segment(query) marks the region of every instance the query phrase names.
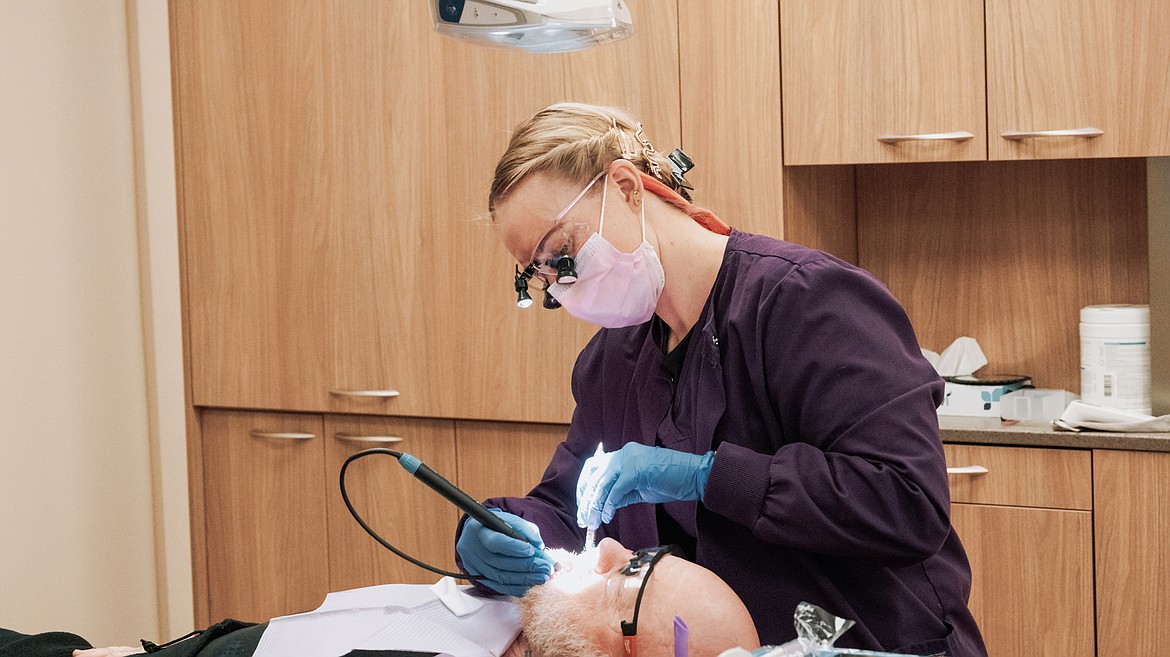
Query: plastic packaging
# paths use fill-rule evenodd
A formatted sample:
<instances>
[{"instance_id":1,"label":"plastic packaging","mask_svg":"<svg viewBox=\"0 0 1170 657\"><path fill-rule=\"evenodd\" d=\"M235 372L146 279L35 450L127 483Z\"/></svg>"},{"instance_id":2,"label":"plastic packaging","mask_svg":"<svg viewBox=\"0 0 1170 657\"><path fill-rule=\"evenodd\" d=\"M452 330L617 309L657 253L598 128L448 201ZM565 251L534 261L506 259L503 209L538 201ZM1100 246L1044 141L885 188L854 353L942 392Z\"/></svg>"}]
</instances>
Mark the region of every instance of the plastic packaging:
<instances>
[{"instance_id":1,"label":"plastic packaging","mask_svg":"<svg viewBox=\"0 0 1170 657\"><path fill-rule=\"evenodd\" d=\"M1071 402L1078 399L1077 395L1065 390L1026 388L1006 393L1000 398L1000 416L1002 420L1035 423L1049 423L1060 417Z\"/></svg>"},{"instance_id":2,"label":"plastic packaging","mask_svg":"<svg viewBox=\"0 0 1170 657\"><path fill-rule=\"evenodd\" d=\"M1081 362L1081 397L1086 403L1146 414L1150 413L1149 307L1145 305L1100 305L1083 307L1080 313Z\"/></svg>"},{"instance_id":3,"label":"plastic packaging","mask_svg":"<svg viewBox=\"0 0 1170 657\"><path fill-rule=\"evenodd\" d=\"M838 617L808 602L801 602L797 606L794 616L794 624L798 637L781 645L767 645L751 652L740 647L724 650L718 657L843 657L847 656L866 657L914 657L909 655L834 647L835 642L849 629L855 625L855 621Z\"/></svg>"}]
</instances>

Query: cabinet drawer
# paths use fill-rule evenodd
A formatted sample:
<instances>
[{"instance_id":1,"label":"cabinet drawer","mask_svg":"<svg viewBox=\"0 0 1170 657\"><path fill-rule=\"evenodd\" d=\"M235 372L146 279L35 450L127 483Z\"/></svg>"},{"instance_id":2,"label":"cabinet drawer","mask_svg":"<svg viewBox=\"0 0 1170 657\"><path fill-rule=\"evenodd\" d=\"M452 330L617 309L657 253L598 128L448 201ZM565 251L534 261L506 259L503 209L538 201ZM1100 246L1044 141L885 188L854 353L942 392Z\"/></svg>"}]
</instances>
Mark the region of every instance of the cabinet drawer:
<instances>
[{"instance_id":1,"label":"cabinet drawer","mask_svg":"<svg viewBox=\"0 0 1170 657\"><path fill-rule=\"evenodd\" d=\"M944 446L948 468L982 465L989 471L983 474L953 474L949 476L952 503L963 503L1088 510L1092 509L1092 485L1091 452L1059 449L1002 447L948 444Z\"/></svg>"}]
</instances>

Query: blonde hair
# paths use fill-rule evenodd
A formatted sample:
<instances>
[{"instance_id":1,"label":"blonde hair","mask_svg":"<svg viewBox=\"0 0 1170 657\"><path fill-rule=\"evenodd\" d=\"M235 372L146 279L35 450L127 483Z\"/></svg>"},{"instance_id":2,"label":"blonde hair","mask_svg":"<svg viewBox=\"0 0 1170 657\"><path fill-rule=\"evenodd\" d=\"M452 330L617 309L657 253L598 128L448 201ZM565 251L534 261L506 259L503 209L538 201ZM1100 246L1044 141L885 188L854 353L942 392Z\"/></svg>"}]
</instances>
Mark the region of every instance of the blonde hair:
<instances>
[{"instance_id":1,"label":"blonde hair","mask_svg":"<svg viewBox=\"0 0 1170 657\"><path fill-rule=\"evenodd\" d=\"M517 126L505 151L497 164L489 195L488 208L493 215L496 206L519 181L534 173L544 172L584 185L600 171L619 158L628 160L641 170L689 200L689 195L673 177L670 159L656 150L644 134L642 124L624 110L604 106L565 102L548 106Z\"/></svg>"},{"instance_id":2,"label":"blonde hair","mask_svg":"<svg viewBox=\"0 0 1170 657\"><path fill-rule=\"evenodd\" d=\"M584 628L579 621L582 611L581 601L546 584L532 587L524 596L518 599L523 634L528 644L528 652L534 657L608 657L604 651L584 635Z\"/></svg>"}]
</instances>

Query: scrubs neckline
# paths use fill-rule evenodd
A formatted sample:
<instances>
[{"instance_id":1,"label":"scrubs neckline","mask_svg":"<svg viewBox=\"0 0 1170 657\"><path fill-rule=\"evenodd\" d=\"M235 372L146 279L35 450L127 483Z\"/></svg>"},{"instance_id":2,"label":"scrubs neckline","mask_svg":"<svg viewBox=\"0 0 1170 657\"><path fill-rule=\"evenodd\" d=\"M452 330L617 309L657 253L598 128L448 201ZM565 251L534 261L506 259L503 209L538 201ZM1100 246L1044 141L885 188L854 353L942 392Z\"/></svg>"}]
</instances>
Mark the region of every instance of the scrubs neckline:
<instances>
[{"instance_id":1,"label":"scrubs neckline","mask_svg":"<svg viewBox=\"0 0 1170 657\"><path fill-rule=\"evenodd\" d=\"M699 315L689 331L674 349L668 352L664 349L663 332L668 329L665 322L656 314L651 318L647 338L652 341L661 357L661 365L670 380L677 380L685 370L691 350L689 346L696 331L703 333L711 322L717 292L725 282L729 257L733 247L733 242L737 242L743 233L733 228L727 238L716 277L711 286ZM677 361L677 372L667 364L669 356L683 349Z\"/></svg>"}]
</instances>

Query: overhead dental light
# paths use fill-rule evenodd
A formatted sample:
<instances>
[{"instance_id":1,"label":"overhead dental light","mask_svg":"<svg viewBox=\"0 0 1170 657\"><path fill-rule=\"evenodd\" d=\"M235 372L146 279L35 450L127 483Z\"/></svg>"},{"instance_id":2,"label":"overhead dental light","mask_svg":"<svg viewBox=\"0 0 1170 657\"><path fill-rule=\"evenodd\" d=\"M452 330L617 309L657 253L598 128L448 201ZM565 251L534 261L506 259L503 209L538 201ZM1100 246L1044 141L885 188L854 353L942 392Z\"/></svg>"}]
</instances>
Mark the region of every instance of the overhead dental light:
<instances>
[{"instance_id":1,"label":"overhead dental light","mask_svg":"<svg viewBox=\"0 0 1170 657\"><path fill-rule=\"evenodd\" d=\"M431 7L435 30L443 36L490 46L516 49L537 53L570 52L622 39L633 34L632 18L626 0L429 0Z\"/></svg>"}]
</instances>

